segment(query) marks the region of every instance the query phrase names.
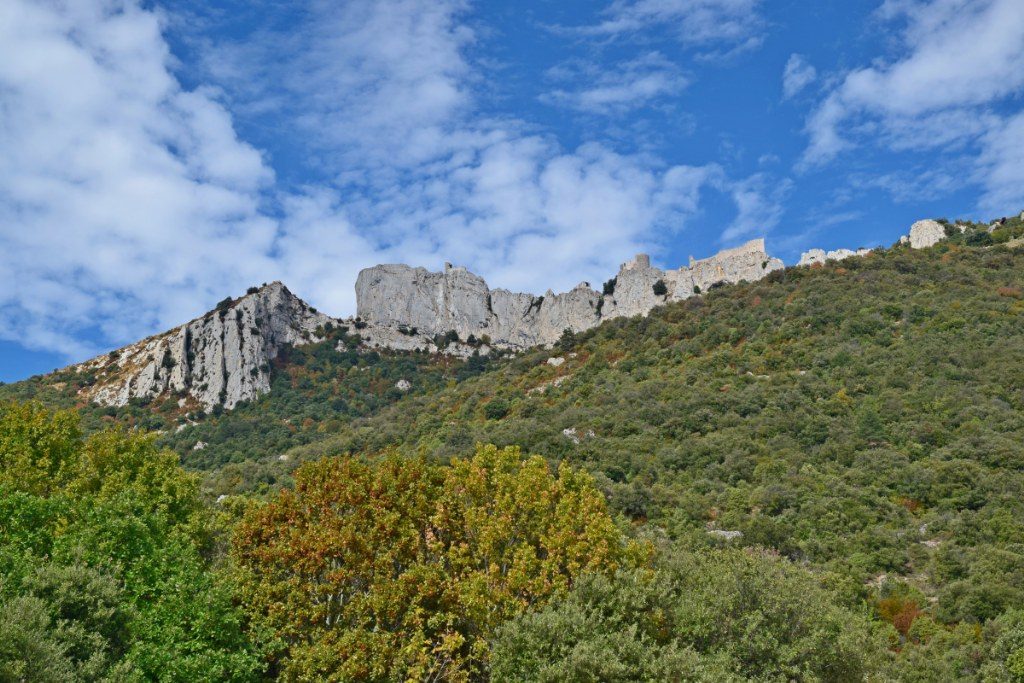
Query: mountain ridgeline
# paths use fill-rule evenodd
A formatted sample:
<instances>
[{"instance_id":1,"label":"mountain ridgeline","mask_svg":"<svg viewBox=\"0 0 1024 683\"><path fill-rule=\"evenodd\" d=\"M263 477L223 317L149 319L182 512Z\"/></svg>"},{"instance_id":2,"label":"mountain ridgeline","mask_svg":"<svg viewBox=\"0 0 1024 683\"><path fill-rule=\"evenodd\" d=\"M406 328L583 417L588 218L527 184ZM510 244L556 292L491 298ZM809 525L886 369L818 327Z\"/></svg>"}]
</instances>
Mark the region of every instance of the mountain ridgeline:
<instances>
[{"instance_id":1,"label":"mountain ridgeline","mask_svg":"<svg viewBox=\"0 0 1024 683\"><path fill-rule=\"evenodd\" d=\"M555 342L566 332L579 333L614 318L646 314L654 307L689 298L723 284L757 281L785 267L781 260L769 256L761 238L702 260L691 259L688 266L666 271L651 266L649 257L641 254L623 264L616 276L605 282L600 293L584 281L568 292L539 296L489 288L482 277L447 263L442 273L401 265L378 265L361 271L356 283L357 315L350 319L336 319L315 310L278 282L252 288L241 298L224 300L213 310L177 328L85 362L72 369L86 380L79 382L82 397L97 404L123 407L133 400L149 401L175 399L182 409L208 411L216 407L229 409L269 392L271 363L286 348L324 341L336 327L357 336L360 347L467 356L494 351L518 351ZM945 229L937 221L916 222L903 240L913 248L926 248L945 238ZM869 250L806 251L800 261L800 266L866 255Z\"/></svg>"},{"instance_id":2,"label":"mountain ridgeline","mask_svg":"<svg viewBox=\"0 0 1024 683\"><path fill-rule=\"evenodd\" d=\"M88 377L82 396L101 405L124 406L134 399L149 401L173 397L186 409L230 408L270 391L270 364L284 348L324 341L336 327L358 335L363 347L397 350L421 350L465 356L492 350L518 350L554 342L566 331L585 331L610 318L647 313L652 307L688 297L722 283L756 280L784 266L766 253L763 240L755 240L676 270L666 271L651 267L647 255L640 255L626 263L600 294L584 282L569 292L540 296L489 289L481 277L447 263L442 274L402 265L380 265L361 271L356 286L358 313L354 319L336 319L322 314L295 296L280 281L254 288L239 299L225 299L212 311L177 328L75 366L74 370Z\"/></svg>"}]
</instances>

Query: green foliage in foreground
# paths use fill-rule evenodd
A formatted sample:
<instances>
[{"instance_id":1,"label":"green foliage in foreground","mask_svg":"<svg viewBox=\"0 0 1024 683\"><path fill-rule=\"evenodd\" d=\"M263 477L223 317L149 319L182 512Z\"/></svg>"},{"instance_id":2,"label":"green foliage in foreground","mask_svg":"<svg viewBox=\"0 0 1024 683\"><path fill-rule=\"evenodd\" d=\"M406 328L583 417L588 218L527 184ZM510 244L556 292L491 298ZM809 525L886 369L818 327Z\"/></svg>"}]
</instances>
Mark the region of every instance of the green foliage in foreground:
<instances>
[{"instance_id":1,"label":"green foliage in foreground","mask_svg":"<svg viewBox=\"0 0 1024 683\"><path fill-rule=\"evenodd\" d=\"M773 681L1024 681L1024 611L1009 610L981 626L947 626L917 611L913 587L891 585L879 603L850 600L842 575L816 572L761 549L708 549L693 541L657 540L660 553L650 565L650 543L627 542L588 475L563 464L556 478L542 458L522 458L518 449L480 446L473 457L438 465L392 453L366 460L330 457L301 467L294 492L285 490L266 502L231 499L223 505L240 513L234 526L202 504L194 479L148 437L107 430L83 440L72 414L47 412L36 405L0 404L0 681L407 680L515 681L750 680ZM233 565L218 563L230 529Z\"/></svg>"},{"instance_id":2,"label":"green foliage in foreground","mask_svg":"<svg viewBox=\"0 0 1024 683\"><path fill-rule=\"evenodd\" d=\"M0 404L0 681L216 681L257 679L263 668L262 657L246 634L229 585L208 559L214 548L214 518L200 503L196 478L183 472L174 453L157 450L151 437L108 431L83 440L72 413L50 414L34 405Z\"/></svg>"},{"instance_id":3,"label":"green foliage in foreground","mask_svg":"<svg viewBox=\"0 0 1024 683\"><path fill-rule=\"evenodd\" d=\"M235 539L259 539L251 557L235 550L240 573L220 569L220 516L202 507L194 480L145 438L110 432L83 439L72 415L13 405L0 412L0 680L239 679L280 676L394 680L437 653L464 656L469 680L719 680L1024 681L1024 250L1014 244L1024 227L1014 218L992 231L976 225L929 250L897 248L820 267L789 269L760 282L722 288L634 319L618 320L513 359L444 366L426 356L376 355L315 345L282 359L267 400L165 436L194 467L226 465L206 481L216 494L277 488L297 462L346 453L391 452L392 479L332 469L359 459L330 459L307 465L324 483L314 506L301 492L274 495L276 509L254 505ZM622 521L661 549L654 566L580 574L520 609L506 609L511 591L489 591L504 564L472 553L456 558L480 573L441 577L429 571L453 563L446 545L440 563L422 562L437 531L435 500L467 505L466 489L446 481L444 462L470 452L477 441L542 453L561 468L587 471ZM166 425L172 414L133 405L124 413L83 412L88 430L109 421ZM344 669L345 643L380 641L391 647L368 670ZM472 629L472 651L453 624L468 586L477 614L499 615ZM416 515L388 497L418 466L431 474L411 490ZM476 512L464 535L470 548L484 532L500 540L503 526ZM393 394L394 372L429 376L411 396ZM425 545L387 546L390 532ZM548 559L530 543L526 567ZM30 383L3 388L10 394L43 390ZM318 624L323 609L342 627ZM208 449L191 451L200 434ZM70 383L60 401L74 400Z\"/></svg>"},{"instance_id":4,"label":"green foliage in foreground","mask_svg":"<svg viewBox=\"0 0 1024 683\"><path fill-rule=\"evenodd\" d=\"M926 617L917 621L908 641L900 644L899 635L891 625L873 619L864 606L846 606L828 581L765 551L726 549L694 553L678 552L665 554L653 569L623 570L613 576L589 575L570 591L540 610L522 615L500 627L492 648L492 677L498 681L564 681L574 683L644 681L779 681L984 681L988 683L1024 680L1024 611L1011 611L980 629L963 626L947 630Z\"/></svg>"},{"instance_id":5,"label":"green foliage in foreground","mask_svg":"<svg viewBox=\"0 0 1024 683\"><path fill-rule=\"evenodd\" d=\"M613 577L594 575L579 583L571 592L541 610L520 617L502 627L495 641L492 672L496 680L519 681L772 681L858 681L882 670L887 641L864 611L839 607L837 597L810 574L772 555L759 551L718 550L700 554L679 553L662 560L656 570L625 570Z\"/></svg>"},{"instance_id":6,"label":"green foliage in foreground","mask_svg":"<svg viewBox=\"0 0 1024 683\"><path fill-rule=\"evenodd\" d=\"M367 463L347 458L330 458L305 465L296 474L296 488L250 509L236 529L233 546L244 602L255 618L280 638L283 648L274 660L286 680L486 680L489 637L499 624L532 607L538 607L586 573L613 571L624 563L643 557L643 548L625 542L606 510L605 501L587 475L563 466L556 477L541 457L524 458L518 449L480 446L473 457L440 466L391 454Z\"/></svg>"}]
</instances>

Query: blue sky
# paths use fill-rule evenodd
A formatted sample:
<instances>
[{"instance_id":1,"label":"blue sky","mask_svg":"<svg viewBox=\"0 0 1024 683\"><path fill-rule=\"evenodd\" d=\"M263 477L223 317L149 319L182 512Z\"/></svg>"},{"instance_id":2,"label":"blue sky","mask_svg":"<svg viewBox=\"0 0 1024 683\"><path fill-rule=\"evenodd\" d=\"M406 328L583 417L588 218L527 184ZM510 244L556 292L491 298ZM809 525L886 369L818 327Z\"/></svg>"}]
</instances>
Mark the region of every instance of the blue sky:
<instances>
[{"instance_id":1,"label":"blue sky","mask_svg":"<svg viewBox=\"0 0 1024 683\"><path fill-rule=\"evenodd\" d=\"M889 245L922 217L991 218L1024 210L1024 4L1017 0L896 0L814 2L754 0L629 0L508 3L430 0L135 2L128 0L6 1L0 7L0 381L13 381L100 353L181 323L251 285L277 279L327 313L351 314L357 270L381 262L404 262L436 269L445 261L465 264L496 286L538 292L607 279L632 253L646 251L668 268L761 235L772 253L793 263L805 249Z\"/></svg>"}]
</instances>

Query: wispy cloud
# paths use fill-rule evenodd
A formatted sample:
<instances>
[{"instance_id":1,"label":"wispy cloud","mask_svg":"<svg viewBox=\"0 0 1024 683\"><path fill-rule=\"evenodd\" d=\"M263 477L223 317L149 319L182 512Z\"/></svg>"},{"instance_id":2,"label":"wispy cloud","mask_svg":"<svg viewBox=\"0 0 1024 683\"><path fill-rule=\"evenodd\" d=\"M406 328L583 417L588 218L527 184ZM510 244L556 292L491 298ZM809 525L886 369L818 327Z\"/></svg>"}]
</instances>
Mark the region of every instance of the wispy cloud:
<instances>
[{"instance_id":1,"label":"wispy cloud","mask_svg":"<svg viewBox=\"0 0 1024 683\"><path fill-rule=\"evenodd\" d=\"M816 80L817 74L815 67L807 62L803 56L794 53L788 59L783 72L783 94L786 99L793 97Z\"/></svg>"},{"instance_id":2,"label":"wispy cloud","mask_svg":"<svg viewBox=\"0 0 1024 683\"><path fill-rule=\"evenodd\" d=\"M653 26L666 27L682 44L701 47L726 45L726 49L733 49L738 46L753 47L761 43L764 21L759 12L760 0L616 0L604 10L602 22L578 29L581 34L612 37L633 34Z\"/></svg>"},{"instance_id":3,"label":"wispy cloud","mask_svg":"<svg viewBox=\"0 0 1024 683\"><path fill-rule=\"evenodd\" d=\"M461 20L468 7L462 0L396 0L331 2L316 0L308 4L305 19L285 30L261 30L235 43L219 41L209 46L205 62L210 77L228 90L236 106L280 114L288 125L299 126L313 147L330 150L332 159L324 161L340 167L355 163L362 167L372 163L389 168L421 164L447 154L459 142L451 124L472 106L472 69L463 52L475 42L474 33Z\"/></svg>"},{"instance_id":4,"label":"wispy cloud","mask_svg":"<svg viewBox=\"0 0 1024 683\"><path fill-rule=\"evenodd\" d=\"M778 225L784 213L784 201L792 189L792 181L788 180L779 181L767 174L759 173L739 181L725 182L725 188L731 196L737 207L737 216L722 234L721 241L725 243L734 242L742 238L765 235Z\"/></svg>"},{"instance_id":5,"label":"wispy cloud","mask_svg":"<svg viewBox=\"0 0 1024 683\"><path fill-rule=\"evenodd\" d=\"M666 164L655 156L620 153L596 142L568 149L524 120L481 116L474 88L481 75L467 56L477 38L464 24L462 2L439 0L358 0L310 5L309 22L284 33L266 31L211 54L202 86L186 89L176 77L163 14L129 0L45 5L23 0L9 0L0 7L0 278L13 285L0 287L0 336L79 358L101 346L123 343L181 322L251 284L279 278L326 311L343 314L353 310L353 283L358 269L381 261L403 261L435 267L443 260L459 261L485 274L493 284L521 289L560 288L606 276L628 253L657 248L698 212L701 189L724 181L717 165ZM308 157L321 179L298 186L278 184L267 154L241 138L232 111L257 112ZM637 93L590 95L596 106L627 106L631 96L653 98L669 84L682 87L679 72L653 59L646 66L667 78Z\"/></svg>"},{"instance_id":6,"label":"wispy cloud","mask_svg":"<svg viewBox=\"0 0 1024 683\"><path fill-rule=\"evenodd\" d=\"M650 52L636 59L621 63L610 69L591 62L566 63L548 71L548 77L557 82L572 84L573 88L560 87L542 95L541 100L549 104L566 107L587 113L605 115L620 115L665 98L680 94L690 83L680 68L657 52Z\"/></svg>"},{"instance_id":7,"label":"wispy cloud","mask_svg":"<svg viewBox=\"0 0 1024 683\"><path fill-rule=\"evenodd\" d=\"M1019 183L1013 158L1020 159L1024 147L1006 149L998 145L1019 144L1013 117L999 107L1024 92L1024 4L1016 0L937 0L928 3L911 0L887 0L877 12L878 21L899 23L904 55L846 73L809 116L806 128L810 141L801 161L803 169L826 163L846 150L872 140L894 149L950 148L969 151L976 161L972 178L986 188L980 204L988 210L1005 210L1024 202L1024 188Z\"/></svg>"}]
</instances>

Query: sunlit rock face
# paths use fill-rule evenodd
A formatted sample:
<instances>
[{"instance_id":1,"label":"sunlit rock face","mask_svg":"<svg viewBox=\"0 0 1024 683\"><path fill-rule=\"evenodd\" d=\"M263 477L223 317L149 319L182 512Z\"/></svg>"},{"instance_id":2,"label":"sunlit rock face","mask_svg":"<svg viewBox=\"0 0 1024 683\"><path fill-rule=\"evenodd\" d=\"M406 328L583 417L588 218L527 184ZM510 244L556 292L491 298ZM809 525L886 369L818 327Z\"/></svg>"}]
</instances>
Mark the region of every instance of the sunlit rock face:
<instances>
[{"instance_id":1,"label":"sunlit rock face","mask_svg":"<svg viewBox=\"0 0 1024 683\"><path fill-rule=\"evenodd\" d=\"M866 256L872 250L863 248L856 250L857 251L842 248L835 250L827 251L820 249L812 249L802 253L799 261L797 265L800 266L819 264L823 264L828 261L838 261L857 256Z\"/></svg>"},{"instance_id":2,"label":"sunlit rock face","mask_svg":"<svg viewBox=\"0 0 1024 683\"><path fill-rule=\"evenodd\" d=\"M606 293L598 292L584 281L566 293L547 292L542 296L489 288L482 277L448 263L441 273L399 264L378 265L361 271L356 282L357 316L338 320L314 310L278 281L253 290L241 298L224 300L216 309L177 328L75 366L78 371L93 374L96 380L82 391L84 397L101 404L122 406L134 399L150 400L174 397L180 409L234 408L240 402L254 399L270 390L271 363L286 346L319 342L335 327L344 327L365 348L436 352L466 357L496 348L517 350L556 342L566 330L580 333L614 317L642 315L667 302L685 299L718 283L757 280L784 265L766 253L761 239L667 272L652 266L647 255L639 255L622 265Z\"/></svg>"},{"instance_id":3,"label":"sunlit rock face","mask_svg":"<svg viewBox=\"0 0 1024 683\"><path fill-rule=\"evenodd\" d=\"M317 312L291 293L282 283L274 282L166 333L149 338L78 366L78 370L97 373L97 382L87 390L89 398L101 404L123 406L135 398L149 400L171 393L190 398L205 409L218 405L231 408L241 401L255 398L270 389L270 363L286 344L299 345L319 340L316 331L333 319Z\"/></svg>"},{"instance_id":4,"label":"sunlit rock face","mask_svg":"<svg viewBox=\"0 0 1024 683\"><path fill-rule=\"evenodd\" d=\"M370 336L387 336L380 328L412 331L425 338L454 332L460 340L485 339L495 347L521 348L554 343L567 330L577 332L592 328L608 318L646 314L657 305L687 298L718 283L726 282L755 281L784 266L782 262L766 254L763 238L700 260L691 260L689 266L666 271L651 266L649 256L641 254L623 264L605 293L598 292L585 282L564 293L547 292L542 296L489 289L483 279L462 268L446 265L445 270L437 273L402 265L381 265L363 270L359 275L356 286L358 318L368 326Z\"/></svg>"},{"instance_id":5,"label":"sunlit rock face","mask_svg":"<svg viewBox=\"0 0 1024 683\"><path fill-rule=\"evenodd\" d=\"M912 249L920 249L930 247L942 240L946 237L945 230L943 226L936 221L928 219L915 222L911 227L909 237L909 243Z\"/></svg>"}]
</instances>

